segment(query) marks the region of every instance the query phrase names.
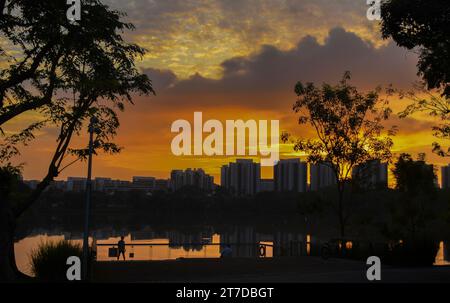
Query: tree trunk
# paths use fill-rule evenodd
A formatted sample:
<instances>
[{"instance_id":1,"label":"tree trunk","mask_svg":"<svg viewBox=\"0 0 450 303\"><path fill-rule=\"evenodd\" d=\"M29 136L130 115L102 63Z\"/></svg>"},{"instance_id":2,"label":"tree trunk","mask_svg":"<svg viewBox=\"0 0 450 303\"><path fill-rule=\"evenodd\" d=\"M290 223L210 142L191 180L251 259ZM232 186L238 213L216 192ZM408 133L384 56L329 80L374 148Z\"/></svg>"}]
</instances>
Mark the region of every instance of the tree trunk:
<instances>
[{"instance_id":1,"label":"tree trunk","mask_svg":"<svg viewBox=\"0 0 450 303\"><path fill-rule=\"evenodd\" d=\"M5 197L0 196L0 281L15 281L31 278L18 270L15 259L14 242L14 237L16 221L38 198L58 174L58 170L55 164L58 161L59 157L55 156L50 165L49 170L45 178L39 183L37 187L24 202L20 203L12 210L11 205ZM68 143L62 147L64 151L64 153L67 148ZM57 152L58 156L63 155Z\"/></svg>"},{"instance_id":2,"label":"tree trunk","mask_svg":"<svg viewBox=\"0 0 450 303\"><path fill-rule=\"evenodd\" d=\"M0 281L14 281L30 279L31 278L20 271L17 266L15 257L14 240L15 231L16 223L16 219L8 203L0 198L0 267Z\"/></svg>"},{"instance_id":3,"label":"tree trunk","mask_svg":"<svg viewBox=\"0 0 450 303\"><path fill-rule=\"evenodd\" d=\"M0 212L0 281L14 281L18 279L17 272L17 268L15 264L14 249L14 238L15 220L11 210L8 206L6 201L0 201Z\"/></svg>"}]
</instances>

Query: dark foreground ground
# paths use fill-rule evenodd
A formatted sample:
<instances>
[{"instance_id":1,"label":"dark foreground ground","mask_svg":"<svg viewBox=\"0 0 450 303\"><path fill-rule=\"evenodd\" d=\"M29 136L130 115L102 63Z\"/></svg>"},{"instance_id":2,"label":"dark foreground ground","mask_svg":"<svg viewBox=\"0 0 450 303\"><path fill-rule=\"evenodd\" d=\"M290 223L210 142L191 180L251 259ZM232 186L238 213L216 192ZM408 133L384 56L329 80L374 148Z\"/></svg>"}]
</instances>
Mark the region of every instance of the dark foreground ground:
<instances>
[{"instance_id":1,"label":"dark foreground ground","mask_svg":"<svg viewBox=\"0 0 450 303\"><path fill-rule=\"evenodd\" d=\"M336 259L324 260L317 257L298 257L292 258L257 259L251 258L213 259L187 259L164 261L142 261L96 262L93 269L93 279L97 282L309 282L350 283L367 282L366 275L367 266L365 262ZM384 266L381 272L381 281L390 283L394 282L403 283L428 283L445 282L450 283L450 267L397 268Z\"/></svg>"}]
</instances>

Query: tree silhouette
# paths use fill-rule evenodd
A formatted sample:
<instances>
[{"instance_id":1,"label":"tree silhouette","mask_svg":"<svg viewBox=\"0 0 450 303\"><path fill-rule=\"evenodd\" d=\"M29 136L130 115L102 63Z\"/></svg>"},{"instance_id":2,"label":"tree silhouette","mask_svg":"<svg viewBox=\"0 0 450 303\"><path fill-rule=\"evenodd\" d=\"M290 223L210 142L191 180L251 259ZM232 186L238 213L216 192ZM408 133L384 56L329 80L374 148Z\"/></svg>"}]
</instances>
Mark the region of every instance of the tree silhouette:
<instances>
[{"instance_id":1,"label":"tree silhouette","mask_svg":"<svg viewBox=\"0 0 450 303\"><path fill-rule=\"evenodd\" d=\"M76 147L71 145L72 138L81 134L90 118L96 117L95 151L102 150L109 153L116 153L121 150L112 140L120 124L117 115L117 110L122 111L127 103L132 104L133 94L146 94L154 93L151 82L146 75L140 73L135 66L135 60L146 53L140 46L123 41L121 33L125 30L133 28L132 24L121 22L122 14L111 10L106 6L95 0L82 1L83 10L80 21L73 23L66 20L66 1L44 1L18 0L8 2L7 11L11 14L3 14L0 25L9 42L22 50L22 55L10 61L7 69L1 72L0 89L2 100L0 111L0 125L30 110L36 110L40 119L16 134L10 135L1 134L3 140L0 153L0 162L7 163L18 151L17 145L33 139L35 130L47 126L58 130L56 145L48 167L48 171L36 188L26 198L13 201L0 197L1 208L0 221L10 223L0 230L0 250L6 256L0 260L0 279L17 279L17 269L15 265L13 239L16 219L35 202L52 181L67 167L75 161L85 159L88 147ZM72 161L68 161L68 156L72 156ZM10 274L15 271L16 276Z\"/></svg>"},{"instance_id":2,"label":"tree silhouette","mask_svg":"<svg viewBox=\"0 0 450 303\"><path fill-rule=\"evenodd\" d=\"M390 159L393 142L390 136L394 135L395 127L388 131L386 135L382 136L383 127L382 122L388 119L391 113L388 103L388 97L392 92L389 88L386 92L388 96L382 100L379 96L380 88L365 94L359 93L355 87L349 85L347 81L351 78L350 73L346 72L339 84L334 86L327 84L317 87L312 83L305 84L298 82L295 87L295 92L298 97L292 108L299 116L299 124L309 124L315 130L317 137L312 139L297 138L294 147L295 151L301 151L307 153L309 163L320 163L328 166L333 170L337 184L337 210L341 237L345 237L345 228L348 215L345 211L344 202L345 185L351 176L352 169L358 165L376 159L383 161Z\"/></svg>"},{"instance_id":3,"label":"tree silhouette","mask_svg":"<svg viewBox=\"0 0 450 303\"><path fill-rule=\"evenodd\" d=\"M445 96L440 96L427 90L422 83L417 83L412 91L400 94L401 98L406 98L413 101L403 111L399 113L399 118L405 118L417 112L423 112L434 118L440 119L441 123L432 127L433 133L434 136L439 139L445 139L450 140L450 99ZM433 152L443 157L450 156L450 147L446 150L437 142L433 142Z\"/></svg>"},{"instance_id":4,"label":"tree silhouette","mask_svg":"<svg viewBox=\"0 0 450 303\"><path fill-rule=\"evenodd\" d=\"M85 12L83 24L68 21L65 13L68 7L65 1L45 1L17 0L0 3L1 18L0 23L0 29L6 41L4 48L0 50L1 61L4 66L0 74L0 126L17 116L27 111L34 110L51 103L53 95L58 88L59 76L66 71L64 65L69 63L72 59L76 60L79 55L93 47L99 48L103 42L111 41L110 28L100 31L94 27L94 22L91 18L101 17L101 6L98 0L86 0L82 2ZM113 26L114 19L110 18L108 22ZM96 46L93 42L98 42ZM128 26L124 24L120 26Z\"/></svg>"},{"instance_id":5,"label":"tree silhouette","mask_svg":"<svg viewBox=\"0 0 450 303\"><path fill-rule=\"evenodd\" d=\"M64 0L52 1L15 0L0 3L1 18L0 23L0 30L5 39L4 49L0 49L0 61L4 67L0 72L0 128L10 120L29 111L50 112L56 102L54 95L64 93L70 93L70 81L75 84L70 78L82 76L77 73L81 66L93 68L103 61L113 63L118 58L116 69L122 69L122 74L130 66L130 56L141 56L145 51L134 44L125 43L119 33L133 28L132 24L120 22L121 13L112 11L97 0L82 0L82 20L75 23L68 20L66 16L67 4ZM33 139L33 131L43 127L49 120L38 119L20 132L6 138L2 131L1 160L5 161L18 153L17 144L27 142ZM138 79L135 71L127 77L131 84L134 77L142 83L146 82L144 78Z\"/></svg>"},{"instance_id":6,"label":"tree silhouette","mask_svg":"<svg viewBox=\"0 0 450 303\"><path fill-rule=\"evenodd\" d=\"M396 181L395 188L400 192L400 196L393 206L391 210L394 221L399 226L399 230L403 229L408 231L399 236L410 239L413 243L418 240L417 235L421 232L425 232L426 228L430 228L431 222L436 219L436 212L433 208L437 198L437 189L436 185L437 177L433 165L425 163L425 154L419 154L416 161L409 154L401 153L394 165L392 172Z\"/></svg>"},{"instance_id":7,"label":"tree silhouette","mask_svg":"<svg viewBox=\"0 0 450 303\"><path fill-rule=\"evenodd\" d=\"M450 6L447 0L388 0L383 2L381 12L382 12L381 31L384 38L392 38L398 45L411 50L416 50L419 52L418 73L426 82L429 89L442 89L444 95L450 97Z\"/></svg>"}]
</instances>

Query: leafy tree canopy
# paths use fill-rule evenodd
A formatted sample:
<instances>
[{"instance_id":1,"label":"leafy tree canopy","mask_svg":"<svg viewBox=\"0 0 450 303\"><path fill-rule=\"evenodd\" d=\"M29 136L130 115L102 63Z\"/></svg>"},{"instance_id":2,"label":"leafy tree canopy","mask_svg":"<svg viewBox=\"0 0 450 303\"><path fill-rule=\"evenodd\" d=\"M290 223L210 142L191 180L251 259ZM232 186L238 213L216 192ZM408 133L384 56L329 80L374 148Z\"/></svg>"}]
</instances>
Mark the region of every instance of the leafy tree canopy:
<instances>
[{"instance_id":1,"label":"leafy tree canopy","mask_svg":"<svg viewBox=\"0 0 450 303\"><path fill-rule=\"evenodd\" d=\"M445 96L450 97L450 6L448 0L387 0L383 2L382 11L381 31L384 38L392 38L400 46L417 50L419 54L418 69L418 73L426 82L429 89L442 89Z\"/></svg>"},{"instance_id":2,"label":"leafy tree canopy","mask_svg":"<svg viewBox=\"0 0 450 303\"><path fill-rule=\"evenodd\" d=\"M75 161L86 158L88 148L71 146L72 137L80 134L92 116L96 122L95 150L102 150L109 153L119 152L121 148L112 141L120 124L116 111L123 111L126 104L133 103L132 99L135 94L149 94L154 93L151 82L146 75L141 73L135 64L136 60L143 56L146 50L135 44L125 41L122 36L124 31L133 29L133 25L122 21L123 14L110 9L98 0L81 0L81 19L77 21L68 21L66 14L68 7L66 0L50 1L16 0L0 3L1 13L0 30L6 41L0 55L1 64L6 67L0 71L0 127L12 119L30 111L36 112L38 119L18 132L10 133L0 133L0 163L9 163L10 159L19 153L18 145L27 143L34 138L35 131L45 126L58 130L55 150L50 160L47 173L25 203L15 208L15 213L17 217L31 204L59 173ZM75 157L68 160L70 154Z\"/></svg>"},{"instance_id":3,"label":"leafy tree canopy","mask_svg":"<svg viewBox=\"0 0 450 303\"><path fill-rule=\"evenodd\" d=\"M417 112L422 112L427 114L432 117L437 119L440 122L432 127L433 134L436 138L450 140L450 98L444 96L440 96L427 90L421 83L417 83L412 91L400 94L401 97L412 101L403 111L399 113L399 118L405 118ZM450 156L450 147L446 149L438 142L433 142L433 152L443 157Z\"/></svg>"},{"instance_id":4,"label":"leafy tree canopy","mask_svg":"<svg viewBox=\"0 0 450 303\"><path fill-rule=\"evenodd\" d=\"M394 128L388 131L385 136L381 135L384 128L382 122L390 117L391 110L388 106L388 98L380 99L380 88L365 94L358 92L357 88L347 83L351 76L347 71L340 82L336 85L324 84L320 87L316 87L312 82L304 84L299 81L295 87L295 92L298 98L293 107L294 112L299 113L299 124L310 124L314 129L318 138L298 139L294 147L296 151L304 151L308 156L308 161L314 163L323 163L332 167L336 174L338 182L343 181L350 177L351 170L355 166L370 160L388 160L391 156L390 148L394 145L390 135L394 135L396 129ZM387 96L391 93L391 89L387 89Z\"/></svg>"},{"instance_id":5,"label":"leafy tree canopy","mask_svg":"<svg viewBox=\"0 0 450 303\"><path fill-rule=\"evenodd\" d=\"M396 181L396 189L414 195L419 193L426 194L433 193L436 189L436 185L437 177L435 173L433 165L426 164L425 159L425 154L419 154L417 160L412 159L411 155L404 153L402 153L395 163L392 171Z\"/></svg>"}]
</instances>

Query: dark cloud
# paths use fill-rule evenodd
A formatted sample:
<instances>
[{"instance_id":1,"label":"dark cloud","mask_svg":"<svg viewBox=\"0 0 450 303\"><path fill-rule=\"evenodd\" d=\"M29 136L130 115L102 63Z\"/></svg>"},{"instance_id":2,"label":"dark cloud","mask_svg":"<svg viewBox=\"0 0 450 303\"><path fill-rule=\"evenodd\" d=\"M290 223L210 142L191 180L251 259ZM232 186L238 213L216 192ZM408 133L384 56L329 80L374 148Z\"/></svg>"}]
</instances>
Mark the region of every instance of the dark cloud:
<instances>
[{"instance_id":1,"label":"dark cloud","mask_svg":"<svg viewBox=\"0 0 450 303\"><path fill-rule=\"evenodd\" d=\"M264 45L258 53L247 57L238 57L227 60L222 63L223 77L218 80L208 79L197 74L186 80L177 80L174 74L167 71L149 72L155 79L155 83L161 82L166 89L162 94L170 104L181 102L190 105L222 105L237 104L245 106L256 106L269 107L279 104L279 100L272 99L288 97L292 101L293 87L297 81L320 83L324 82L335 83L340 80L344 72L348 70L353 74L352 83L364 90L372 89L379 85L385 86L391 84L399 88L408 88L413 81L417 80L415 65L417 61L416 55L398 47L394 43L378 48L360 38L356 34L348 32L341 28L335 28L330 31L324 44L319 44L315 38L309 36L302 39L293 50L281 51L274 46Z\"/></svg>"},{"instance_id":2,"label":"dark cloud","mask_svg":"<svg viewBox=\"0 0 450 303\"><path fill-rule=\"evenodd\" d=\"M388 120L384 123L387 129L391 128L393 126L397 126L398 130L397 136L401 136L414 134L422 132L430 132L432 128L435 124L431 121L420 120L415 118L410 117L404 118L399 118L395 115Z\"/></svg>"},{"instance_id":3,"label":"dark cloud","mask_svg":"<svg viewBox=\"0 0 450 303\"><path fill-rule=\"evenodd\" d=\"M299 40L308 35L314 36L322 43L330 28L338 26L355 33L364 39L378 44L382 43L377 23L366 19L367 3L363 0L210 0L206 1L202 0L103 0L106 4L127 14L125 19L136 26L136 30L125 34L126 38L148 49L150 55L145 57L141 66L163 69L169 67L180 77L184 79L198 72L205 77L218 78L221 72L219 63L236 56L247 56L259 50L262 45L267 44L273 45L283 50L292 49Z\"/></svg>"},{"instance_id":4,"label":"dark cloud","mask_svg":"<svg viewBox=\"0 0 450 303\"><path fill-rule=\"evenodd\" d=\"M199 22L209 26L212 25L241 34L245 41L256 42L271 32L275 32L277 24L291 27L291 33L299 30L303 31L309 27L317 28L322 27L329 28L339 25L351 26L356 24L360 27L370 29L373 24L366 19L366 11L368 7L364 0L359 1L351 0L224 0L211 0L207 1L197 0L131 0L127 1L119 0L103 0L107 5L127 13L129 20L136 24L138 32L143 32L153 34L161 33L170 36L172 30L182 24L185 19L191 17L196 18ZM207 22L212 20L212 24Z\"/></svg>"},{"instance_id":5,"label":"dark cloud","mask_svg":"<svg viewBox=\"0 0 450 303\"><path fill-rule=\"evenodd\" d=\"M146 74L147 74L152 81L153 87L157 92L161 90L165 90L172 87L177 81L177 77L176 76L172 71L168 70L162 70L150 68L145 68L141 71Z\"/></svg>"}]
</instances>

